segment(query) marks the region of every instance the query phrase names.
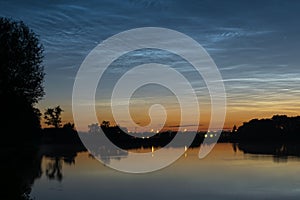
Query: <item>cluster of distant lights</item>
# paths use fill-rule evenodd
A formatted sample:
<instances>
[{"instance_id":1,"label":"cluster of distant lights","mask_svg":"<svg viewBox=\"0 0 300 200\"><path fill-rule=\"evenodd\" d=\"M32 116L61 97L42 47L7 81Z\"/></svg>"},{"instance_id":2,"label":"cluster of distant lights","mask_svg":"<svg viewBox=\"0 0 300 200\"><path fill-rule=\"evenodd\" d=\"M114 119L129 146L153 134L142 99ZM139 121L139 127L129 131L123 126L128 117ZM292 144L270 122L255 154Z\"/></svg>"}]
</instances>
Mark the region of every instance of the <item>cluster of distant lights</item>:
<instances>
[{"instance_id":1,"label":"cluster of distant lights","mask_svg":"<svg viewBox=\"0 0 300 200\"><path fill-rule=\"evenodd\" d=\"M158 130L154 131L154 129L150 129L150 131L148 132L155 133L153 132L157 133L160 133L160 130ZM128 129L128 133L136 133L138 132L130 131ZM184 128L183 132L187 132L189 130L185 129Z\"/></svg>"},{"instance_id":2,"label":"cluster of distant lights","mask_svg":"<svg viewBox=\"0 0 300 200\"><path fill-rule=\"evenodd\" d=\"M204 136L206 139L208 137L212 138L217 136L217 134L208 134L210 135L206 134Z\"/></svg>"},{"instance_id":3,"label":"cluster of distant lights","mask_svg":"<svg viewBox=\"0 0 300 200\"><path fill-rule=\"evenodd\" d=\"M205 138L210 137L210 138L217 137L217 134L215 130L214 133L211 133L210 129L209 131L208 129L207 134L204 135Z\"/></svg>"},{"instance_id":4,"label":"cluster of distant lights","mask_svg":"<svg viewBox=\"0 0 300 200\"><path fill-rule=\"evenodd\" d=\"M206 132L208 133L203 136L206 138L210 137L209 138L217 137L219 135L215 132L217 131L213 131L213 133L209 130ZM151 129L150 132L152 133L156 132L154 133L160 133L160 131L158 130L154 131L154 129ZM128 130L128 133L139 133L137 132L133 132ZM143 139L147 138L147 139L151 137L148 136L146 137L142 137ZM188 130L186 129L184 129L183 132L188 132Z\"/></svg>"}]
</instances>

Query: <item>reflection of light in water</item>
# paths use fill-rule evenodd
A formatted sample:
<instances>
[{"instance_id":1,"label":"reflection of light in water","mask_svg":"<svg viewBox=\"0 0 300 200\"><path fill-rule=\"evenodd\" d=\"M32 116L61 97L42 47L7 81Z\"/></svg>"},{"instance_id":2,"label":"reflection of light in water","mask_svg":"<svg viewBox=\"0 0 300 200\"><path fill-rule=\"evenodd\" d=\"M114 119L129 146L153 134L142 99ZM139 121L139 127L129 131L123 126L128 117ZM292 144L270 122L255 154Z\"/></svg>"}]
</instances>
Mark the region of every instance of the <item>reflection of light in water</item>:
<instances>
[{"instance_id":1,"label":"reflection of light in water","mask_svg":"<svg viewBox=\"0 0 300 200\"><path fill-rule=\"evenodd\" d=\"M139 171L137 170L144 171L148 171L149 168L153 167L162 166L166 166L166 164L171 164L173 161L172 156L169 155L176 154L184 154L184 146L181 147L157 148L154 146L149 146L149 148L142 147L139 149L129 151L127 156L117 157L120 159L116 159L116 157L109 157L109 166L115 167L116 166L120 166L124 168L130 170L128 171L136 173ZM189 156L187 156L187 160Z\"/></svg>"},{"instance_id":2,"label":"reflection of light in water","mask_svg":"<svg viewBox=\"0 0 300 200\"><path fill-rule=\"evenodd\" d=\"M153 145L151 149L152 155L150 156L154 157L154 149Z\"/></svg>"},{"instance_id":3,"label":"reflection of light in water","mask_svg":"<svg viewBox=\"0 0 300 200\"><path fill-rule=\"evenodd\" d=\"M185 152L184 157L187 157L187 146L184 147Z\"/></svg>"}]
</instances>

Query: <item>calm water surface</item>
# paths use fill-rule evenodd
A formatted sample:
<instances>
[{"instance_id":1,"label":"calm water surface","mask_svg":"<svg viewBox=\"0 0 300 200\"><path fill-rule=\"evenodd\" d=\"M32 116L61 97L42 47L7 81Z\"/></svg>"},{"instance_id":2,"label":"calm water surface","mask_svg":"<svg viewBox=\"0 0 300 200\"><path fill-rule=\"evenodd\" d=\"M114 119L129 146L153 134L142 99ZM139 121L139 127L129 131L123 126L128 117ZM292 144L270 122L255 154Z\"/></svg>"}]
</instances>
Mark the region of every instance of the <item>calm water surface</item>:
<instances>
[{"instance_id":1,"label":"calm water surface","mask_svg":"<svg viewBox=\"0 0 300 200\"><path fill-rule=\"evenodd\" d=\"M144 174L129 174L116 171L107 167L92 157L86 152L79 153L72 161L65 159L65 161L44 156L42 160L42 169L43 173L41 177L35 180L31 193L31 197L37 199L130 199L200 199L233 199L231 198L244 199L299 199L300 195L300 161L295 157L277 158L271 155L253 154L246 154L238 149L234 148L232 144L217 144L211 153L205 158L200 160L198 157L199 148L191 149L175 163L168 167L155 172Z\"/></svg>"}]
</instances>

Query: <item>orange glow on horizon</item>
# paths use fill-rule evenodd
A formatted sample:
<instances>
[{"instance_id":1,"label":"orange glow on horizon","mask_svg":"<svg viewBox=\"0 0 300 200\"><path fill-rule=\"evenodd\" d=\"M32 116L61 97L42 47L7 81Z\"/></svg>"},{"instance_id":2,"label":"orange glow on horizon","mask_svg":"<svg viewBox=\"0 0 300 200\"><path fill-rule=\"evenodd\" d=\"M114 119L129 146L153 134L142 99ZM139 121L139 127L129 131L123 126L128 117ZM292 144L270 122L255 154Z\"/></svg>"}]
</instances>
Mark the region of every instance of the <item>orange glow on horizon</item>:
<instances>
[{"instance_id":1,"label":"orange glow on horizon","mask_svg":"<svg viewBox=\"0 0 300 200\"><path fill-rule=\"evenodd\" d=\"M231 130L235 124L238 127L242 125L243 123L255 118L259 119L264 118L270 118L274 115L280 115L295 116L299 115L300 111L300 106L298 110L293 106L298 102L282 101L278 102L263 102L265 103L254 102L252 103L248 102L247 106L237 106L229 102L227 108L226 118L223 130ZM179 110L174 108L168 110L169 114L164 130L173 130L177 129L180 121L180 114ZM207 131L210 120L210 113L209 109L202 108L201 112L200 121L199 131ZM142 113L140 109L132 110L135 112L140 112L136 115L132 114L134 121L142 126L148 125L150 119L144 108ZM69 122L73 123L73 119L71 105L64 105L62 107L64 111L62 114L62 125ZM102 112L99 111L98 122L90 122L101 124L102 120L110 121L111 125L116 125L112 114L105 109L101 109ZM135 127L127 127L121 124L120 125L125 127L132 132L141 131ZM49 127L44 123L43 116L41 119L41 124L42 128ZM40 108L42 114L45 108ZM153 130L158 130L157 127L152 127ZM189 130L189 126L183 128Z\"/></svg>"},{"instance_id":2,"label":"orange glow on horizon","mask_svg":"<svg viewBox=\"0 0 300 200\"><path fill-rule=\"evenodd\" d=\"M243 123L255 118L261 119L262 118L270 118L274 115L281 115L296 116L294 113L282 112L269 111L269 112L260 113L258 112L253 112L249 113L245 112L227 112L227 114L223 130L231 130L235 124L238 127L242 125ZM199 131L207 131L209 123L209 117L206 118L201 120L199 128ZM68 123L69 122L73 123L73 117L70 111L69 113L65 113L62 117L62 124ZM116 124L113 119L105 116L101 117L99 117L97 122L95 123L101 124L102 120L110 121L111 125L116 125ZM179 125L176 123L170 123L165 125L165 130L172 130L176 129L175 127ZM42 118L41 123L42 128L45 128L50 127L45 124L43 119ZM130 127L132 128L128 128L129 131L134 132L136 131L134 127ZM152 128L156 131L158 129ZM188 130L190 129L188 128L184 128Z\"/></svg>"}]
</instances>

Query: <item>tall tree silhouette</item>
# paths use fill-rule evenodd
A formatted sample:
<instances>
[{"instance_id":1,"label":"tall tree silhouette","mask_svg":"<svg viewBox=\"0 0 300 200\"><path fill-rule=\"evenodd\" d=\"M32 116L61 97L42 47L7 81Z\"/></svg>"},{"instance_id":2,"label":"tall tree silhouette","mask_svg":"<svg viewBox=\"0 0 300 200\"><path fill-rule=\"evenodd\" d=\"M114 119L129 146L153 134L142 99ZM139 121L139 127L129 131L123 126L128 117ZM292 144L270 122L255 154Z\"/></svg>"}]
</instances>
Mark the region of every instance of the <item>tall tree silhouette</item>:
<instances>
[{"instance_id":1,"label":"tall tree silhouette","mask_svg":"<svg viewBox=\"0 0 300 200\"><path fill-rule=\"evenodd\" d=\"M1 128L9 132L20 133L20 130L26 130L27 133L31 133L40 128L40 111L33 107L44 95L43 83L44 75L42 62L43 56L43 47L40 43L36 34L31 30L21 21L15 21L5 18L0 18L0 93L2 105L2 113L5 113L5 117L0 120Z\"/></svg>"},{"instance_id":2,"label":"tall tree silhouette","mask_svg":"<svg viewBox=\"0 0 300 200\"><path fill-rule=\"evenodd\" d=\"M6 95L10 96L13 95L23 99L31 104L36 103L44 94L42 82L44 77L43 66L41 65L43 56L43 48L35 34L22 22L15 22L5 18L0 18L0 57L1 61L0 66L1 73L0 74L0 91L1 95Z\"/></svg>"}]
</instances>

